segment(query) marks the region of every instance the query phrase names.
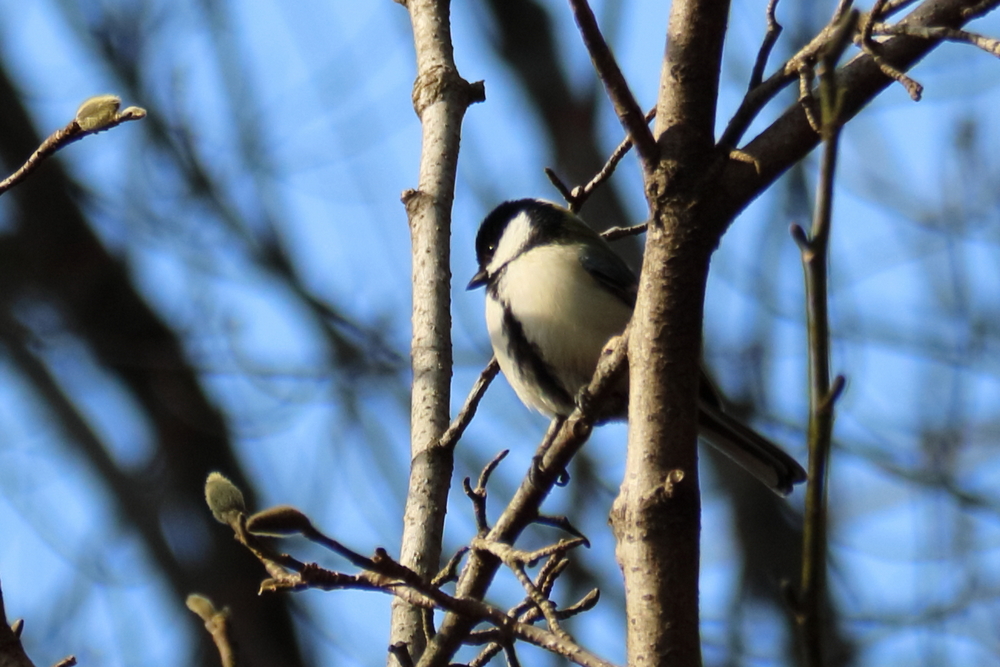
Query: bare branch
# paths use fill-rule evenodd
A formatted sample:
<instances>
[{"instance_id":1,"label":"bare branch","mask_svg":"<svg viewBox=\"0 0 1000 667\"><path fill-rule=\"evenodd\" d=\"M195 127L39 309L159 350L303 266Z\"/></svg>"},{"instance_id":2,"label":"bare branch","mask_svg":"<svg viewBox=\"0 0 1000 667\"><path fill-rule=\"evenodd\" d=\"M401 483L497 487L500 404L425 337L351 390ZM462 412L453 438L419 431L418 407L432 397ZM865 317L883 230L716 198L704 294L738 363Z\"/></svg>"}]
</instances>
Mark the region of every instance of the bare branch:
<instances>
[{"instance_id":1,"label":"bare branch","mask_svg":"<svg viewBox=\"0 0 1000 667\"><path fill-rule=\"evenodd\" d=\"M601 79L618 116L628 136L635 145L645 174L650 175L659 161L659 150L642 112L631 91L615 59L601 33L587 0L569 0L584 43L589 52L596 71Z\"/></svg>"},{"instance_id":2,"label":"bare branch","mask_svg":"<svg viewBox=\"0 0 1000 667\"><path fill-rule=\"evenodd\" d=\"M446 565L434 578L431 582L431 586L438 587L450 582L457 581L458 577L458 568L462 559L469 550L469 548L463 546L455 553Z\"/></svg>"},{"instance_id":3,"label":"bare branch","mask_svg":"<svg viewBox=\"0 0 1000 667\"><path fill-rule=\"evenodd\" d=\"M601 185L611 177L618 165L632 147L632 140L627 136L616 148L599 172L585 186L576 186L570 191L565 184L551 168L545 168L545 173L566 201L570 211L578 213L592 193ZM646 113L645 118L647 125L655 116L656 112L655 108ZM606 239L609 230L605 230L604 234Z\"/></svg>"},{"instance_id":4,"label":"bare branch","mask_svg":"<svg viewBox=\"0 0 1000 667\"><path fill-rule=\"evenodd\" d=\"M872 29L876 19L882 16L887 0L875 0L872 10L866 14L861 24L858 42L865 53L869 54L884 74L903 85L914 102L921 99L923 87L917 82L889 63L881 56L879 44L872 40Z\"/></svg>"},{"instance_id":5,"label":"bare branch","mask_svg":"<svg viewBox=\"0 0 1000 667\"><path fill-rule=\"evenodd\" d=\"M435 0L408 0L406 5L413 31L417 70L411 98L423 132L418 187L403 194L411 234L412 270L412 310L411 363L413 376L411 398L411 469L404 515L400 559L428 582L440 568L444 520L453 467L453 445L441 446L449 424L452 360L450 281L451 212L454 195L462 120L469 105L486 99L482 82L470 84L459 75L453 56L448 3ZM418 660L426 644L424 613L398 599L393 602L389 644L406 643L411 659ZM458 441L459 428L451 441Z\"/></svg>"},{"instance_id":6,"label":"bare branch","mask_svg":"<svg viewBox=\"0 0 1000 667\"><path fill-rule=\"evenodd\" d=\"M613 227L606 230L602 233L602 237L609 241L615 240L629 236L642 234L646 233L648 226L648 222L644 222L636 225L625 227Z\"/></svg>"},{"instance_id":7,"label":"bare branch","mask_svg":"<svg viewBox=\"0 0 1000 667\"><path fill-rule=\"evenodd\" d=\"M782 31L782 27L776 20L775 13L778 0L769 0L766 10L767 29L753 67L748 87L748 92L759 86L763 79L763 73L772 50Z\"/></svg>"},{"instance_id":8,"label":"bare branch","mask_svg":"<svg viewBox=\"0 0 1000 667\"><path fill-rule=\"evenodd\" d=\"M481 373L466 399L462 408L441 437L439 447L453 450L475 415L479 404L486 391L499 371L499 365L494 356Z\"/></svg>"},{"instance_id":9,"label":"bare branch","mask_svg":"<svg viewBox=\"0 0 1000 667\"><path fill-rule=\"evenodd\" d=\"M872 29L873 34L884 35L906 35L931 40L942 40L969 44L981 49L994 56L1000 57L1000 40L975 33L958 29L936 26L918 26L902 24L873 23Z\"/></svg>"},{"instance_id":10,"label":"bare branch","mask_svg":"<svg viewBox=\"0 0 1000 667\"><path fill-rule=\"evenodd\" d=\"M743 152L753 157L753 169L737 161L730 160L717 187L725 196L714 198L710 205L719 219L729 221L791 165L802 159L819 142L819 136L809 125L799 105L790 108L748 144L742 147ZM920 28L942 28L959 29L965 24L995 9L1000 0L935 0L920 4L898 24L908 31ZM843 117L845 123L886 87L892 83L867 54L861 54L841 67L838 77L842 91ZM896 35L879 44L882 57L901 70L907 70L932 50L941 37L917 40L908 35ZM758 111L746 114L745 106L759 109L775 88L779 89L789 83L781 77L789 75L794 76L793 72L780 71L769 79L746 98L724 134L724 138L739 137L745 130L745 125ZM885 9L886 13L900 9L906 4L889 2ZM814 47L813 41L804 51Z\"/></svg>"},{"instance_id":11,"label":"bare branch","mask_svg":"<svg viewBox=\"0 0 1000 667\"><path fill-rule=\"evenodd\" d=\"M544 525L560 529L583 541L583 545L589 548L591 544L584 534L573 525L566 516L557 516L539 515L534 519L536 524Z\"/></svg>"},{"instance_id":12,"label":"bare branch","mask_svg":"<svg viewBox=\"0 0 1000 667\"><path fill-rule=\"evenodd\" d=\"M550 445L544 447L544 453L533 461L530 474L526 475L513 498L485 538L495 543L513 543L524 528L536 519L540 505L572 458L588 438L597 416L587 412L584 407L579 407L562 422ZM612 391L625 368L628 334L628 328L602 357L591 382L581 394L581 406L599 405ZM448 614L417 666L446 665L474 625L465 616ZM500 560L489 554L474 551L469 556L458 583L456 594L460 598L481 599L500 565Z\"/></svg>"},{"instance_id":13,"label":"bare branch","mask_svg":"<svg viewBox=\"0 0 1000 667\"><path fill-rule=\"evenodd\" d=\"M565 183L552 168L546 167L544 172L550 181L567 203L571 203L575 197L572 192ZM571 208L572 211L572 204L570 204Z\"/></svg>"},{"instance_id":14,"label":"bare branch","mask_svg":"<svg viewBox=\"0 0 1000 667\"><path fill-rule=\"evenodd\" d=\"M507 639L519 639L548 650L584 667L615 667L611 664L587 651L567 637L513 619L500 609L482 601L450 595L423 582L417 574L395 561L379 550L372 559L376 569L363 571L353 576L327 570L315 564L304 564L292 574L267 580L262 585L261 592L350 589L377 591L392 595L419 609L439 608L465 618L474 623L484 621L492 623Z\"/></svg>"},{"instance_id":15,"label":"bare branch","mask_svg":"<svg viewBox=\"0 0 1000 667\"><path fill-rule=\"evenodd\" d=\"M838 383L839 389L830 385L830 334L828 312L828 253L832 216L833 191L839 136L843 120L840 90L836 73L837 60L849 41L857 16L855 12L843 18L839 38L821 52L819 98L824 145L813 226L809 236L800 228L794 227L793 236L801 251L806 283L809 343L810 411L809 428L809 479L806 495L801 582L801 589L796 597L795 616L801 631L808 665L818 667L824 663L824 645L828 633L823 615L823 603L826 593L827 545L827 474L833 426L833 400L843 387L843 382ZM883 4L878 0L876 10Z\"/></svg>"}]
</instances>

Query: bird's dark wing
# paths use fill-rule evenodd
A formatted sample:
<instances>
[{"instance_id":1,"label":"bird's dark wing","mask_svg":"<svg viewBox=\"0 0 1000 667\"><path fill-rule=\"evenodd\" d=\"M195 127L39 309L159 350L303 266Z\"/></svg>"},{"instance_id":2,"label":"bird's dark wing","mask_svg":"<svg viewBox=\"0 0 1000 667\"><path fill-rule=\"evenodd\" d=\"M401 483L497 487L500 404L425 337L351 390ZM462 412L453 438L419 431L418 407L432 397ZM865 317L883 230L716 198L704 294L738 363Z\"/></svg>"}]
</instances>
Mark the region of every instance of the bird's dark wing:
<instances>
[{"instance_id":1,"label":"bird's dark wing","mask_svg":"<svg viewBox=\"0 0 1000 667\"><path fill-rule=\"evenodd\" d=\"M581 253L580 261L584 269L609 291L630 307L634 309L638 284L637 280L634 274L625 262L609 248L601 248L593 250L585 246Z\"/></svg>"}]
</instances>

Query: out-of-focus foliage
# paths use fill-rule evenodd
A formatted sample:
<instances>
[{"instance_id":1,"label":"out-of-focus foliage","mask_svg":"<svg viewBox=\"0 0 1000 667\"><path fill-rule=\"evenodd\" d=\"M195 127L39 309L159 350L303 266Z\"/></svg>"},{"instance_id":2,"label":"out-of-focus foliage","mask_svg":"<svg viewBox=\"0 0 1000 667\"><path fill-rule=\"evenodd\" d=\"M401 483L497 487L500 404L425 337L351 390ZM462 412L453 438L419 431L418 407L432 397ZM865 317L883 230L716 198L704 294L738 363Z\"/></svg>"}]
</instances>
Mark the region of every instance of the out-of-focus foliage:
<instances>
[{"instance_id":1,"label":"out-of-focus foliage","mask_svg":"<svg viewBox=\"0 0 1000 667\"><path fill-rule=\"evenodd\" d=\"M183 600L198 591L231 609L249 664L378 664L387 640L388 599L371 595L311 592L263 603L253 596L264 571L211 519L200 492L208 470L219 470L246 491L251 510L284 502L303 509L323 530L360 551L397 545L407 468L409 247L400 191L415 184L420 131L409 100L414 67L407 15L393 2L6 1L0 2L0 76L4 77L0 153L7 169L31 152L33 137L66 124L83 98L106 91L149 109L148 119L75 144L27 185L0 200L0 278L4 279L0 358L0 574L9 614L25 618L28 652L42 665L73 651L83 664L216 664L213 647ZM913 72L927 90L919 105L892 88L845 130L831 251L835 368L850 381L839 409L831 484L831 615L839 664L992 664L1000 658L998 487L1000 410L1000 165L996 156L999 62L966 46L946 45ZM622 138L562 2L456 3L453 20L458 65L467 80L486 80L487 102L470 109L464 130L454 227L455 405L459 404L489 355L480 294L461 289L475 268L471 242L481 216L503 197L557 196L541 172L551 165L570 180L583 180ZM705 358L738 409L804 461L805 351L800 264L787 225L808 219L814 168L807 160L736 221L714 258L706 315ZM797 496L784 505L714 458L706 468L702 598L706 664L794 663L793 640L778 587L795 572ZM592 584L602 588L602 603L570 626L590 649L622 661L621 587L606 519L622 467L624 430L603 427L544 509L569 515L594 543L556 595L567 604ZM514 449L490 483L490 513L510 497L545 426L498 379L460 447L456 478L472 475L502 447ZM655 100L667 10L663 2L594 3L634 90L646 108ZM734 3L719 116L723 124L741 99L765 24L762 2ZM601 201L582 212L610 225L642 220L641 187L630 157ZM786 28L771 67L825 22L833 7L787 3L777 13ZM448 552L475 533L469 501L456 491L446 531ZM493 599L512 605L521 595L508 576ZM539 527L524 537L535 547L555 534ZM974 28L1000 35L996 19Z\"/></svg>"}]
</instances>

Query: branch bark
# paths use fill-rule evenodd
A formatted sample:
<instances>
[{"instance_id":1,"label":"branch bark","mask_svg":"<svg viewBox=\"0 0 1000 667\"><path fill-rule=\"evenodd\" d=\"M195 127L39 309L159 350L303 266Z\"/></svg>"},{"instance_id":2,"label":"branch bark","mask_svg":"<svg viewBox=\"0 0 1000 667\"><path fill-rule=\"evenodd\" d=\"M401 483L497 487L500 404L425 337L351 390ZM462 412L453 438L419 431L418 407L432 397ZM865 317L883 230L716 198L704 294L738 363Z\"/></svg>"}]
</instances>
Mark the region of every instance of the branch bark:
<instances>
[{"instance_id":1,"label":"branch bark","mask_svg":"<svg viewBox=\"0 0 1000 667\"><path fill-rule=\"evenodd\" d=\"M703 305L710 255L717 241L702 223L701 191L714 151L714 130L719 71L729 8L728 0L678 0L671 8L654 133L661 155L655 169L646 171L646 191L651 215L629 350L630 376L629 440L625 476L612 509L611 521L617 541L616 554L625 578L628 661L629 665L701 665L698 594L700 521L700 496L697 467L697 403Z\"/></svg>"},{"instance_id":2,"label":"branch bark","mask_svg":"<svg viewBox=\"0 0 1000 667\"><path fill-rule=\"evenodd\" d=\"M462 118L469 104L484 99L483 85L469 84L460 77L454 62L450 30L450 3L446 0L411 0L407 3L413 31L418 72L413 91L413 101L423 132L418 188L403 194L411 232L413 301L411 359L413 378L411 402L411 473L405 511L400 561L428 582L439 569L444 520L453 465L452 449L439 444L449 424L450 388L452 365L450 299L450 229ZM390 645L405 642L412 660L420 657L426 645L422 610L398 599L393 602ZM398 660L395 653L389 656L390 665Z\"/></svg>"}]
</instances>

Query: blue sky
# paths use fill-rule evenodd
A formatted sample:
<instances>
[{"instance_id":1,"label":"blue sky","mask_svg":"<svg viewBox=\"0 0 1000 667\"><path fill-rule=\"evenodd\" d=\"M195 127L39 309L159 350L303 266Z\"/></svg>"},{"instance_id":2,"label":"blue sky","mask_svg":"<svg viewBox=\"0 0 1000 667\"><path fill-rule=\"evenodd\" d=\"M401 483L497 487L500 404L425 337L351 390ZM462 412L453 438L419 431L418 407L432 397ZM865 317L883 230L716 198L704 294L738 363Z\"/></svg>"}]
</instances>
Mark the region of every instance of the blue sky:
<instances>
[{"instance_id":1,"label":"blue sky","mask_svg":"<svg viewBox=\"0 0 1000 667\"><path fill-rule=\"evenodd\" d=\"M123 257L151 304L181 332L207 388L231 418L241 458L261 488L264 502L297 504L332 534L360 550L398 545L402 491L381 481L405 470L408 434L405 395L396 387L364 385L359 406L343 406L320 329L287 289L247 260L268 206L281 211L281 233L302 283L361 322L378 322L390 343L405 355L409 320L409 238L399 193L415 185L421 133L409 99L414 70L406 12L394 2L226 2L226 22L211 29L201 2L145 4L162 23L142 51L143 63L163 74L148 95L195 131L191 140L227 189L242 230L187 197L179 177L142 141L146 130L134 123L81 142L60 155L91 196L85 203L102 238ZM832 474L834 591L864 648L860 664L916 662L930 654L950 664L990 664L1000 652L980 627L996 620L995 596L974 594L929 631L869 622L872 617L908 618L957 603L964 589L998 590L997 456L994 451L1000 402L996 336L998 208L995 199L999 62L966 46L948 45L913 72L925 86L925 100L916 105L894 86L846 129L842 146L832 249L834 368L850 379L837 422L838 444ZM147 564L139 540L114 519L108 492L0 356L0 531L0 569L9 613L27 618L33 654L40 665L73 651L83 664L181 665L193 641L181 619L188 613ZM730 395L750 390L747 341L768 341L760 356L766 416L756 424L804 461L805 381L801 267L787 228L793 220L774 194L765 194L734 224L714 257L706 314L706 359ZM541 170L551 160L549 146L513 77L484 45L483 11L460 2L453 13L457 63L465 79L487 81L487 102L468 110L454 214L454 403L458 406L489 355L480 293L463 291L474 269L472 242L479 221L492 204L507 197L557 197ZM109 3L1 0L0 48L41 129L60 127L89 95L116 91L116 81L65 17L83 20ZM125 392L95 364L85 347L56 325L44 358L124 466L141 466L154 454L151 434ZM316 663L370 664L381 659L389 599L369 594L300 594L304 634L315 641ZM500 448L514 449L495 480L494 499L508 498L545 426L498 381L465 439L456 479L472 474ZM707 472L702 598L707 661L721 659L738 574L731 561L730 507L716 496ZM613 43L642 106L654 103L667 9L645 0L624 3ZM738 103L764 25L763 2L734 5L720 103L720 127ZM961 422L964 447L952 465L957 483L991 501L974 511L900 471L922 470L929 455L920 435ZM593 502L610 507L622 468L624 429L604 427L587 447L600 474ZM616 661L625 655L613 590L575 629L589 645ZM548 1L571 78L581 90L592 85L592 72L564 4ZM773 614L743 619L753 664L775 664L781 657ZM580 557L597 570L616 571L606 513L592 512L583 527L595 545ZM178 551L197 559L200 530L219 530L179 511L164 519ZM467 501L456 488L446 538L453 548L474 532ZM974 121L983 161L973 164L953 152L955 120ZM645 210L634 162L627 159L616 181L636 222ZM234 114L259 122L261 133L250 138L261 173L243 170L247 141ZM32 625L53 598L69 605L71 623ZM621 129L605 104L600 127L608 153L621 139ZM249 76L235 81L221 70L221 43ZM547 511L571 510L573 495L554 493ZM252 105L233 110L221 90L245 93ZM794 25L796 6L779 4L778 20ZM985 334L968 326L968 312L980 318ZM992 18L975 29L1000 35ZM788 99L765 112L758 130Z\"/></svg>"}]
</instances>

